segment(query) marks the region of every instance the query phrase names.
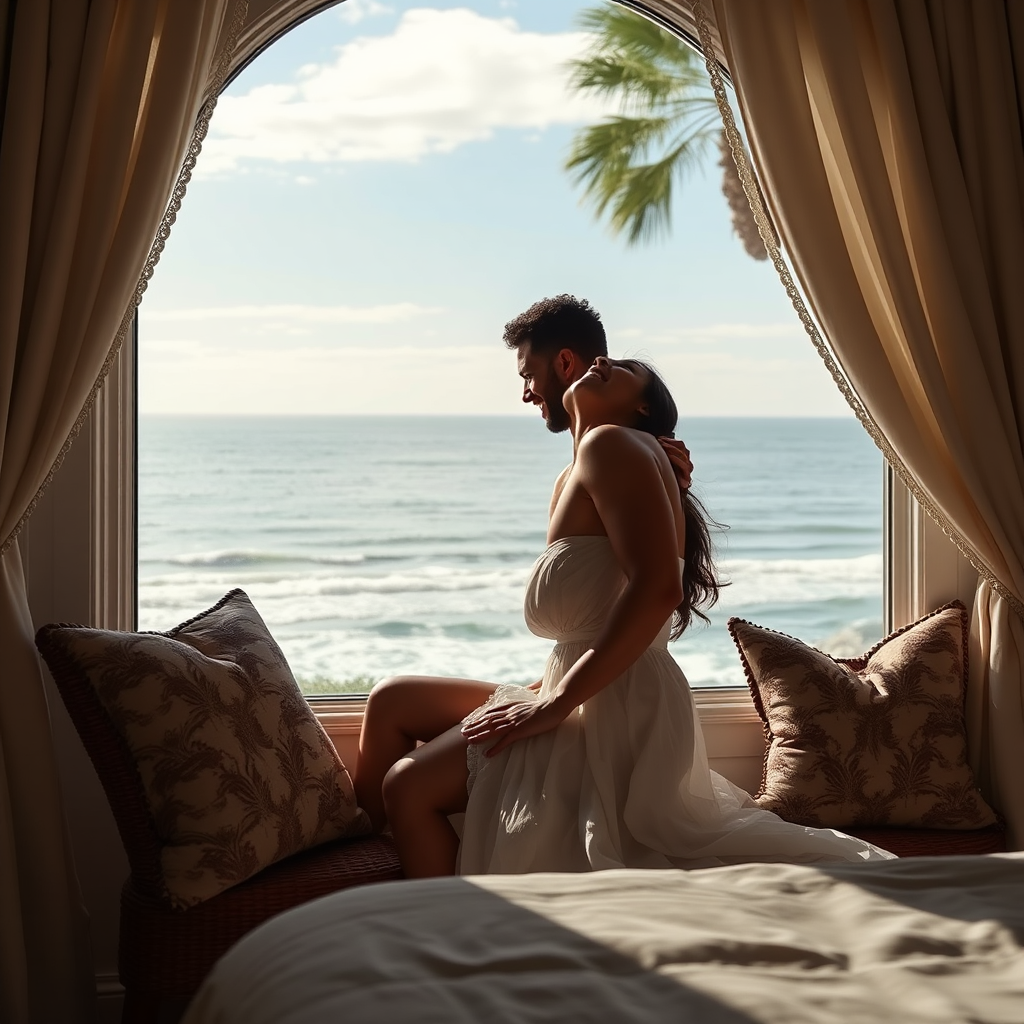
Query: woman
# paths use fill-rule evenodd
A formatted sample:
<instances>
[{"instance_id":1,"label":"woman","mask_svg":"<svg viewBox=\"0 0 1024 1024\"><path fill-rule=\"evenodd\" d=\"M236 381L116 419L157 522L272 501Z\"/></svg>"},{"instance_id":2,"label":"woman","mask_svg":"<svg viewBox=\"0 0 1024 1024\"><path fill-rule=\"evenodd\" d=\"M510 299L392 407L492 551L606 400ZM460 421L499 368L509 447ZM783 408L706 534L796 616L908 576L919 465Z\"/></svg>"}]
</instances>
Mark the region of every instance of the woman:
<instances>
[{"instance_id":1,"label":"woman","mask_svg":"<svg viewBox=\"0 0 1024 1024\"><path fill-rule=\"evenodd\" d=\"M680 493L671 465L656 438L673 432L678 412L667 388L655 371L639 361L601 358L563 396L574 440L574 459L556 482L549 516L548 547L534 566L527 588L525 616L532 631L556 641L542 680L529 689L468 680L401 677L385 681L372 691L363 725L355 784L357 798L378 830L389 822L407 877L486 872L573 871L618 867L700 867L755 860L856 860L891 856L842 833L796 826L754 806L748 795L709 769L690 688L666 645L718 598L718 587L703 510L694 497ZM461 844L448 816L466 810Z\"/></svg>"}]
</instances>

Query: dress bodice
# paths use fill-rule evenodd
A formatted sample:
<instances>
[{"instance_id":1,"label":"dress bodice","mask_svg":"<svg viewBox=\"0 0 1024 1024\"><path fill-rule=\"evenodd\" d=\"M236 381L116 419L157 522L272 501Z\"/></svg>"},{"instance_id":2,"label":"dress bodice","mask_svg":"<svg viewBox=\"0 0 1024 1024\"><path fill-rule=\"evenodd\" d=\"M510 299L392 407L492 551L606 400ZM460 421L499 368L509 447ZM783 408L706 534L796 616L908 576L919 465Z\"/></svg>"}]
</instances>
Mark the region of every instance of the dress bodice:
<instances>
[{"instance_id":1,"label":"dress bodice","mask_svg":"<svg viewBox=\"0 0 1024 1024\"><path fill-rule=\"evenodd\" d=\"M563 643L582 642L594 639L601 629L612 605L626 583L625 578L607 536L570 536L555 541L547 547L532 569L526 588L524 613L527 625L534 634ZM666 645L671 622L670 618L652 645Z\"/></svg>"}]
</instances>

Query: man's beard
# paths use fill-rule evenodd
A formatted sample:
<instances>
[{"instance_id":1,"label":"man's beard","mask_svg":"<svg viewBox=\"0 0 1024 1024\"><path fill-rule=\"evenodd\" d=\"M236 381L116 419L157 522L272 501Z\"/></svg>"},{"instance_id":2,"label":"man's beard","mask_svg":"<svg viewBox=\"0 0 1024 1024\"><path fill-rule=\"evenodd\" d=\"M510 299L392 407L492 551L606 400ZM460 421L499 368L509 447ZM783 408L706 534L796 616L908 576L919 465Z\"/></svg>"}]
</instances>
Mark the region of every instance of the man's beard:
<instances>
[{"instance_id":1,"label":"man's beard","mask_svg":"<svg viewBox=\"0 0 1024 1024\"><path fill-rule=\"evenodd\" d=\"M562 396L560 395L554 404L548 403L547 408L546 426L549 431L555 433L563 432L569 429L571 425L570 418L562 403Z\"/></svg>"}]
</instances>

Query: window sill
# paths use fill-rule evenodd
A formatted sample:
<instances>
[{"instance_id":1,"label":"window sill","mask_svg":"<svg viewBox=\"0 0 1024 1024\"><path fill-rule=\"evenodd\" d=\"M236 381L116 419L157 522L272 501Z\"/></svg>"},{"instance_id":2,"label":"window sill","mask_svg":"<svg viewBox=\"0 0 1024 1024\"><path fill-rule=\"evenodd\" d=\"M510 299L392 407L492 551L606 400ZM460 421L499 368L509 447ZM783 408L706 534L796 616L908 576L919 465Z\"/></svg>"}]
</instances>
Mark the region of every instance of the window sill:
<instances>
[{"instance_id":1,"label":"window sill","mask_svg":"<svg viewBox=\"0 0 1024 1024\"><path fill-rule=\"evenodd\" d=\"M743 688L719 688L697 689L693 691L699 719L703 725L755 723L761 724L748 691ZM358 735L366 705L366 695L340 695L336 697L309 697L308 701L317 718L330 735Z\"/></svg>"}]
</instances>

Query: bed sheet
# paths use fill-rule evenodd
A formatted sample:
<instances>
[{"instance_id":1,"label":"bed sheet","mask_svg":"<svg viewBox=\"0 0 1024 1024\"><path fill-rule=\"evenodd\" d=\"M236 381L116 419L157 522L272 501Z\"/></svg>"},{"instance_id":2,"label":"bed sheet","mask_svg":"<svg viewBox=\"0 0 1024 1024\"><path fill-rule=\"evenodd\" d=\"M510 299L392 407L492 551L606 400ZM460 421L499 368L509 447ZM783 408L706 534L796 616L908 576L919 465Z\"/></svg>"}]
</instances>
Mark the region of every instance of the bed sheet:
<instances>
[{"instance_id":1,"label":"bed sheet","mask_svg":"<svg viewBox=\"0 0 1024 1024\"><path fill-rule=\"evenodd\" d=\"M903 1024L1024 1023L1024 853L981 857L927 858L829 867L759 864L694 871L619 870L573 875L478 876L388 883L345 891L289 911L249 934L217 965L185 1016L185 1024L324 1024L329 1021L470 1024L505 1022L700 1022L704 1024L815 1024L892 1021Z\"/></svg>"}]
</instances>

